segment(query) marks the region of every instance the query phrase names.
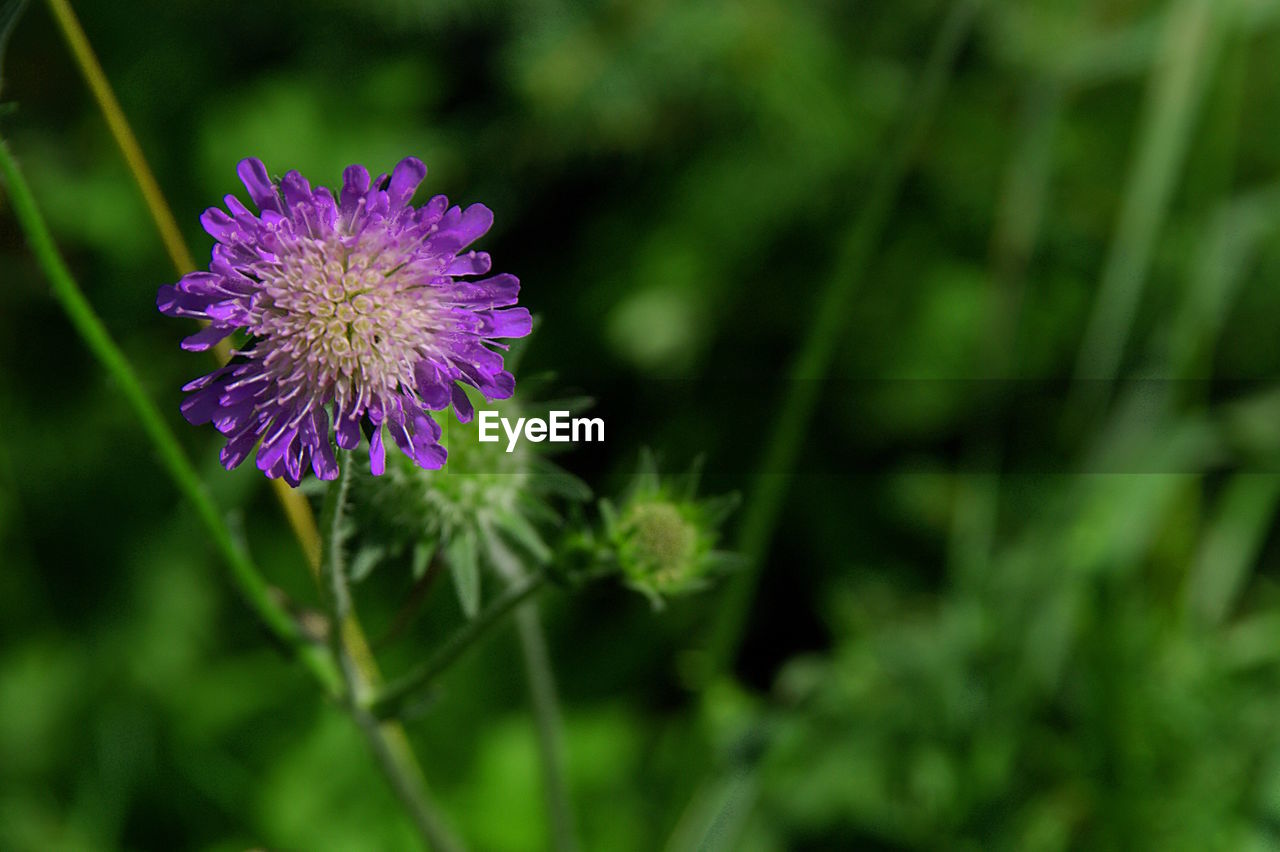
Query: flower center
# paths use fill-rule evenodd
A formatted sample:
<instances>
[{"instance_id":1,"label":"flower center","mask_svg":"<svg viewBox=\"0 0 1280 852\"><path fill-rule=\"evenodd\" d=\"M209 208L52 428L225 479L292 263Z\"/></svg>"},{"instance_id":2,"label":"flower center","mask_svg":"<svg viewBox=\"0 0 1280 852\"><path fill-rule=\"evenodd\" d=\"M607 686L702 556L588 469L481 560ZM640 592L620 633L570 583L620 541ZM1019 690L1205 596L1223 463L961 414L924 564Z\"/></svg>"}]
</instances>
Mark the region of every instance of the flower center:
<instances>
[{"instance_id":1,"label":"flower center","mask_svg":"<svg viewBox=\"0 0 1280 852\"><path fill-rule=\"evenodd\" d=\"M664 502L635 504L628 519L634 532L635 553L645 570L652 573L650 579L660 586L677 584L692 558L696 547L696 530L681 515L676 507Z\"/></svg>"},{"instance_id":2,"label":"flower center","mask_svg":"<svg viewBox=\"0 0 1280 852\"><path fill-rule=\"evenodd\" d=\"M422 272L410 273L393 246L368 245L335 236L325 239L298 238L286 244L273 260L254 265L263 285L253 305L248 331L259 338L258 352L282 391L282 400L302 391L319 405L334 400L340 409L354 401L358 406L396 391L399 386L414 387L413 368L432 341L440 316L432 288L425 283Z\"/></svg>"}]
</instances>

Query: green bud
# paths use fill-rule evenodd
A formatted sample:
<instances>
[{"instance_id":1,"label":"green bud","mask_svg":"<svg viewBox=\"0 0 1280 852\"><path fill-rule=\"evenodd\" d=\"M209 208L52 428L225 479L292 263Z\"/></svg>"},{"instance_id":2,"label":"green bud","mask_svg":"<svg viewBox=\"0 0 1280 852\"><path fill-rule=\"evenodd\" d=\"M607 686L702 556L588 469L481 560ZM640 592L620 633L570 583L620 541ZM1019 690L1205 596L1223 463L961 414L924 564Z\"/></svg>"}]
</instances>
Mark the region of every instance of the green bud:
<instances>
[{"instance_id":1,"label":"green bud","mask_svg":"<svg viewBox=\"0 0 1280 852\"><path fill-rule=\"evenodd\" d=\"M696 473L690 474L682 485L660 480L650 458L646 457L640 473L619 510L606 500L601 502L608 546L618 569L628 585L646 595L658 607L665 598L689 593L705 587L711 578L732 561L729 555L714 550L719 527L734 501L732 497L701 501L694 499Z\"/></svg>"},{"instance_id":2,"label":"green bud","mask_svg":"<svg viewBox=\"0 0 1280 852\"><path fill-rule=\"evenodd\" d=\"M649 585L661 595L678 591L695 580L698 569L698 527L681 515L679 506L664 502L633 503L621 523L619 539L620 560L624 571L633 583Z\"/></svg>"}]
</instances>

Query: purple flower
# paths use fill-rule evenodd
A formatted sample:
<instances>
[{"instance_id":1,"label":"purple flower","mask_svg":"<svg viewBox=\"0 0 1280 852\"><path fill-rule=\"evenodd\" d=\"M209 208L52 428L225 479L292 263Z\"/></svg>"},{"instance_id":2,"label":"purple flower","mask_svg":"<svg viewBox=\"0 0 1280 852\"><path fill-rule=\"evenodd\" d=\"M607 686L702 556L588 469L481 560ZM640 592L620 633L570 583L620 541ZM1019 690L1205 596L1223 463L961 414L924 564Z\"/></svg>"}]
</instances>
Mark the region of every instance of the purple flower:
<instances>
[{"instance_id":1,"label":"purple flower","mask_svg":"<svg viewBox=\"0 0 1280 852\"><path fill-rule=\"evenodd\" d=\"M159 289L157 306L166 316L202 318L210 324L181 343L185 350L205 350L242 328L249 338L225 366L186 385L181 411L192 424L211 422L228 440L219 457L228 470L238 466L258 446L256 465L271 478L282 477L296 487L309 464L319 478L334 479L339 471L332 443L348 451L357 447L362 429L368 440L372 472L380 475L386 467L382 434L384 426L402 451L425 469L439 469L446 459L439 425L428 412L452 405L460 421L470 420L473 410L460 384L476 387L488 400L511 397L515 386L494 339L524 337L532 328L528 309L515 307L520 282L510 273L474 280L491 269L488 253L463 250L491 228L492 212L479 203L462 210L438 195L418 209L408 203L427 172L420 160L407 158L373 182L363 166L347 167L338 198L325 186L314 190L296 170L274 183L259 159L242 160L237 170L260 214L255 215L231 194L225 200L227 211L210 207L200 221L216 242L208 271L195 272Z\"/></svg>"}]
</instances>

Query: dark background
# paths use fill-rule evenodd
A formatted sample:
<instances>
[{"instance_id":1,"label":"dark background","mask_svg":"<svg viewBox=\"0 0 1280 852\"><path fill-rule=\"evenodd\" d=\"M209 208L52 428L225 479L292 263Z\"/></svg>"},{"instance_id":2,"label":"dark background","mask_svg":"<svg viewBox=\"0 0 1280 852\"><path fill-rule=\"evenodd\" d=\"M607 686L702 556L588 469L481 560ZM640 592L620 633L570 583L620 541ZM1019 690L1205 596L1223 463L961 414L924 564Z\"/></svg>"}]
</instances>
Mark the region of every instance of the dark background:
<instances>
[{"instance_id":1,"label":"dark background","mask_svg":"<svg viewBox=\"0 0 1280 852\"><path fill-rule=\"evenodd\" d=\"M1267 849L1280 845L1280 603L1276 583L1280 440L1280 5L1270 0L991 0L970 20L951 2L320 0L306 3L78 3L84 26L198 259L208 256L198 214L238 187L234 163L247 155L332 185L352 161L382 172L409 153L429 164L428 190L493 208L497 224L480 246L523 281L521 301L542 318L521 373L555 372L554 391L595 396L610 440L559 459L607 496L622 489L646 444L674 471L708 453L707 491L755 496L769 438L795 384L788 377L832 287L852 289L786 497L731 677L701 678L699 651L728 600L723 583L659 612L613 582L543 598L565 709L568 764L585 849L689 849L720 813L719 849ZM0 200L0 848L399 848L411 832L347 718L322 703L256 626L122 401L62 315ZM0 120L77 279L172 421L222 504L236 507L255 557L279 586L313 600L302 559L257 471L222 472L213 431L180 424L178 387L208 366L176 346L185 329L155 313L155 290L174 276L138 193L44 5L32 3L9 45L3 96L18 109ZM520 850L546 846L534 738L512 635L504 631L452 671L410 731L438 800L475 849ZM393 673L422 657L460 618L451 595L439 592L412 632L380 652ZM412 579L386 570L361 590L371 635L385 629ZM946 26L961 36L952 60L926 71Z\"/></svg>"}]
</instances>

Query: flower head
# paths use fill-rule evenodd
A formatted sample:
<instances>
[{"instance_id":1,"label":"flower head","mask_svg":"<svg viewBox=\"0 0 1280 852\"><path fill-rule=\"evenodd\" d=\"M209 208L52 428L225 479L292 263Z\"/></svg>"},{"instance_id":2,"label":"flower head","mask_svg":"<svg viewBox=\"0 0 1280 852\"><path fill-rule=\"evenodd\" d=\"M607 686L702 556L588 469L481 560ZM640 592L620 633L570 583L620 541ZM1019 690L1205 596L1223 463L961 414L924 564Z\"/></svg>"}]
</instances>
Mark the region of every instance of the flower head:
<instances>
[{"instance_id":1,"label":"flower head","mask_svg":"<svg viewBox=\"0 0 1280 852\"><path fill-rule=\"evenodd\" d=\"M443 195L416 209L409 202L427 172L420 160L407 158L373 182L363 166L347 167L339 196L292 171L276 182L257 159L242 160L237 170L259 212L257 216L232 195L225 197L226 209L209 208L200 221L216 242L208 271L195 272L159 289L157 305L166 316L204 318L210 325L183 341L183 349L203 351L239 330L248 336L227 365L186 385L182 413L193 425L211 422L227 439L220 458L229 470L244 461L257 446L256 465L271 478L282 476L295 487L309 465L320 479L333 479L338 469L333 447L357 448L362 430L367 435L372 473L385 471L383 427L405 454L425 469L439 469L446 461L439 424L427 412L453 406L459 421L469 421L474 411L459 383L474 386L488 399L505 399L514 392L514 378L504 367L496 339L522 337L530 332L530 312L515 306L520 282L509 273L476 280L491 269L487 253L464 250L492 226L492 213L481 204L451 208Z\"/></svg>"},{"instance_id":2,"label":"flower head","mask_svg":"<svg viewBox=\"0 0 1280 852\"><path fill-rule=\"evenodd\" d=\"M732 511L737 501L736 495L705 499L696 498L699 469L697 465L687 476L664 480L659 476L653 458L646 453L642 458L640 470L619 507L604 499L600 505L604 521L606 545L626 584L647 596L656 607L661 607L664 598L691 593L705 587L711 578L739 563L735 555L715 549L719 527Z\"/></svg>"}]
</instances>

